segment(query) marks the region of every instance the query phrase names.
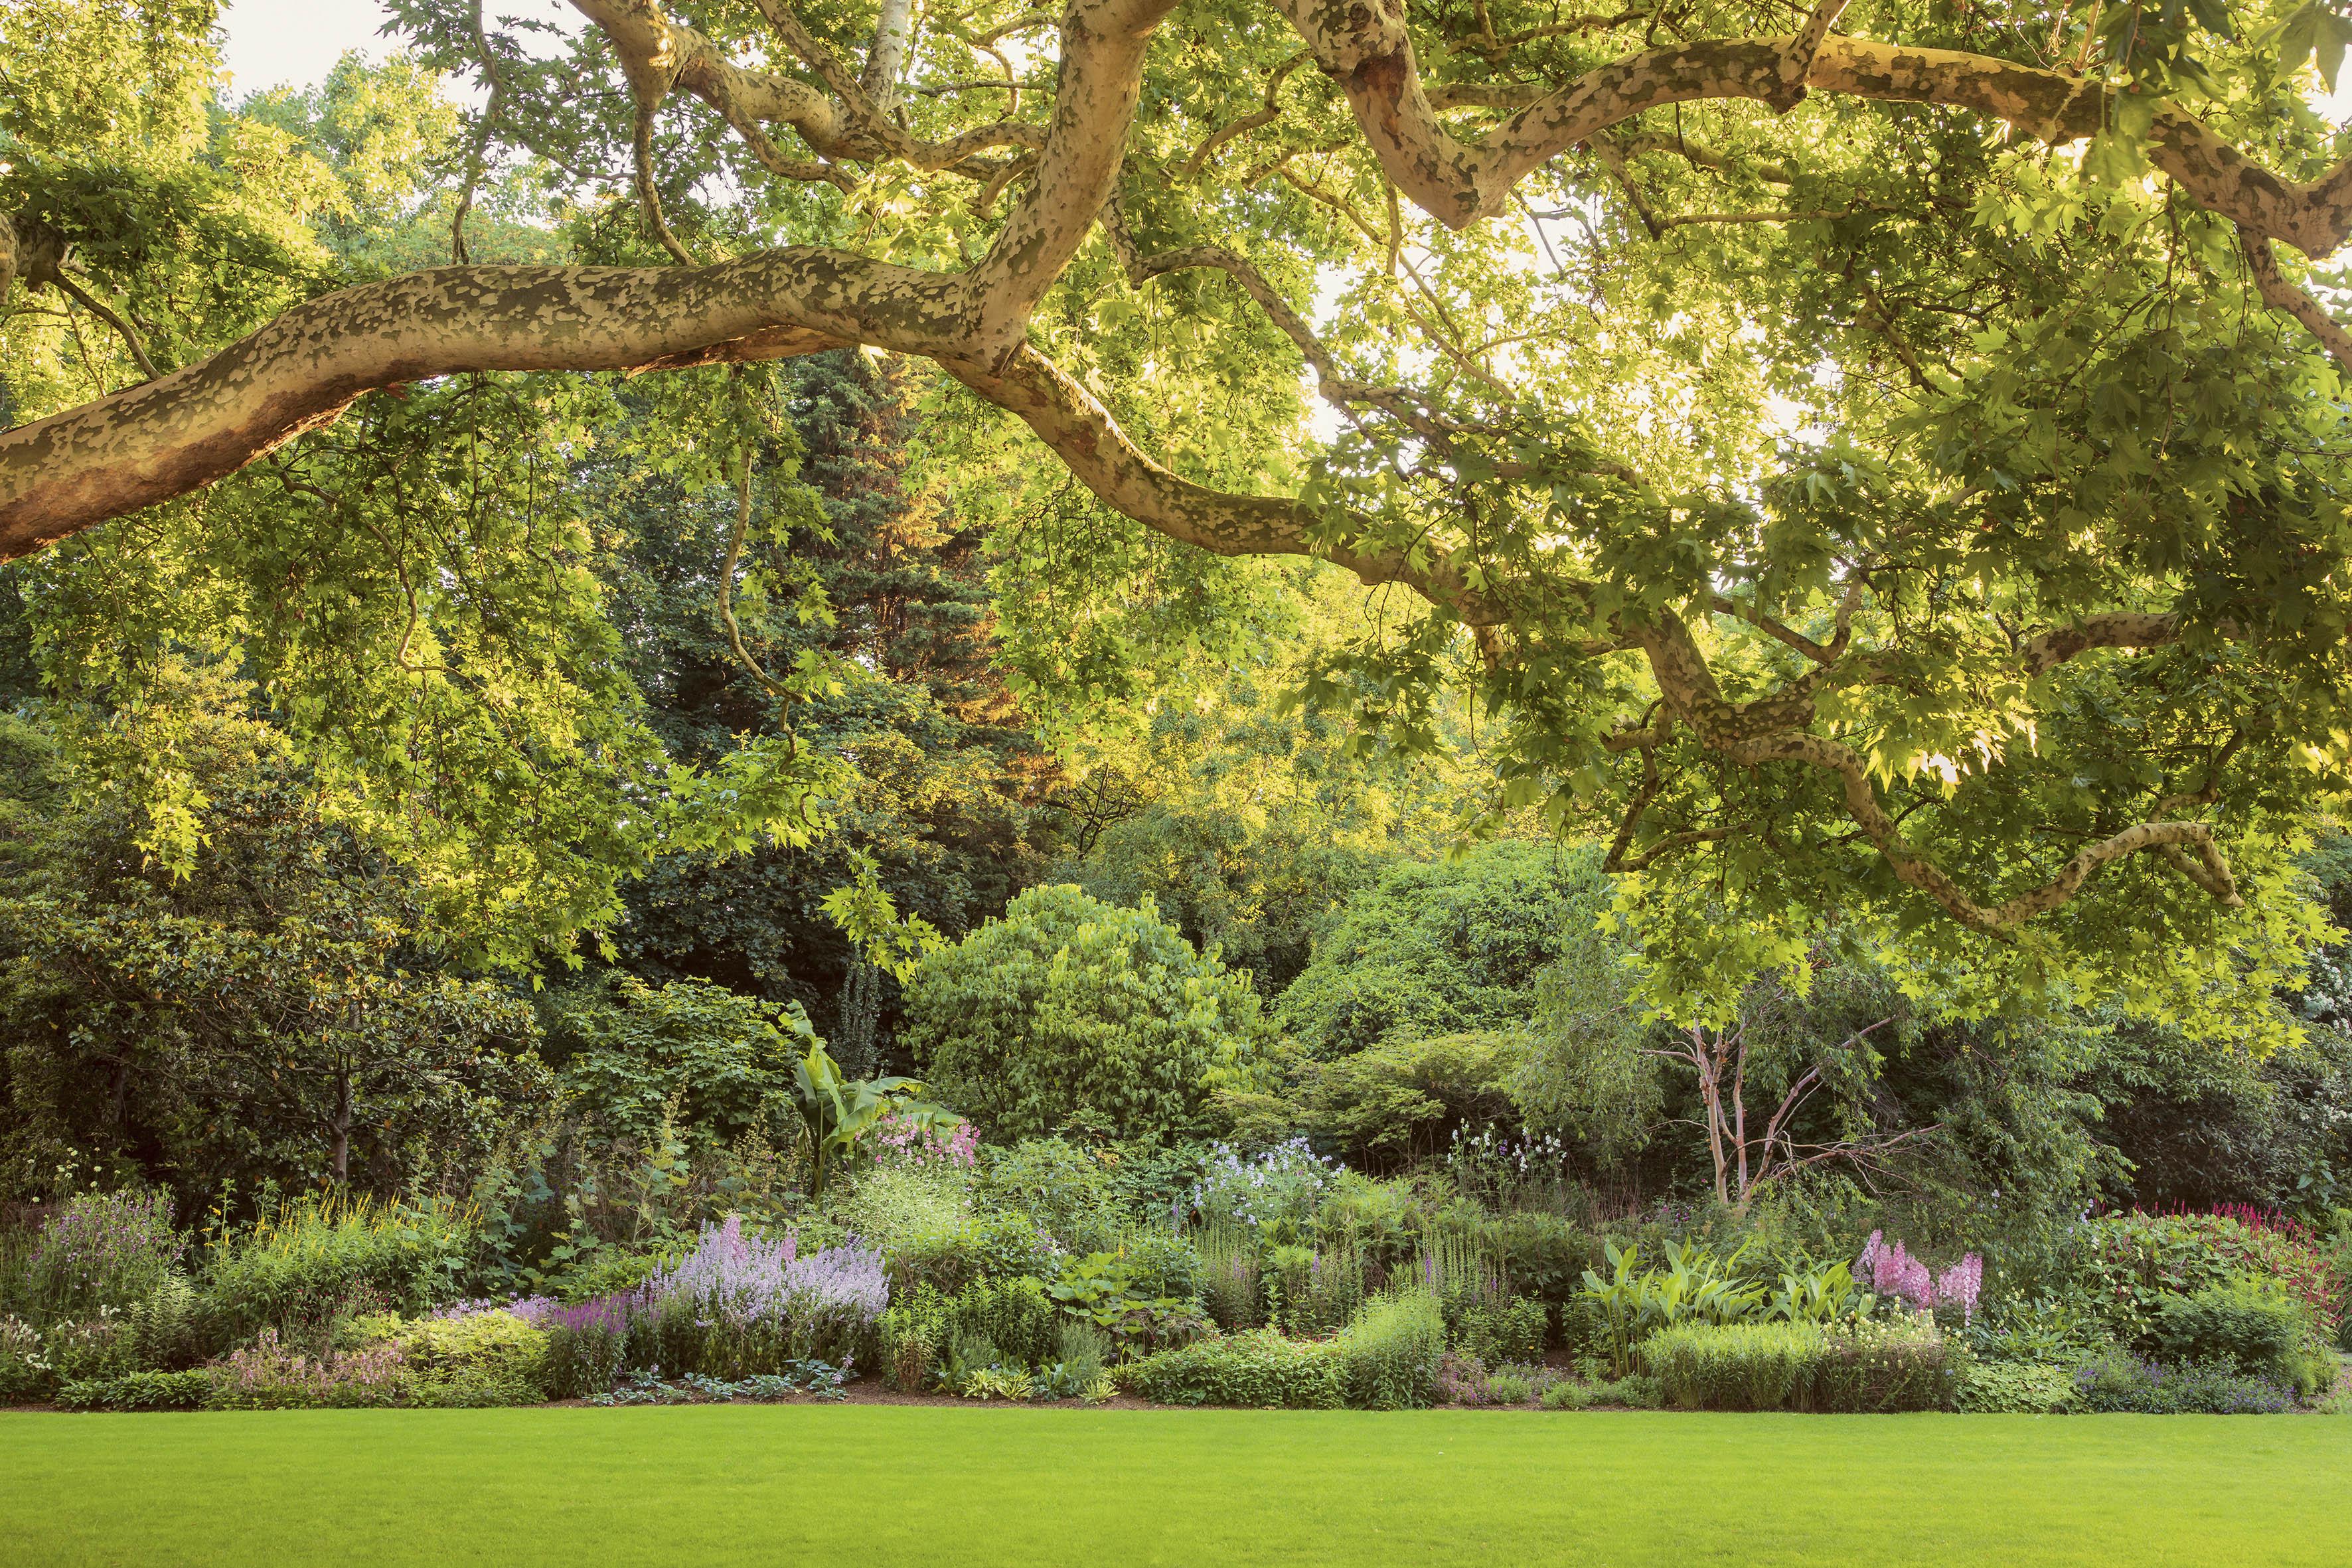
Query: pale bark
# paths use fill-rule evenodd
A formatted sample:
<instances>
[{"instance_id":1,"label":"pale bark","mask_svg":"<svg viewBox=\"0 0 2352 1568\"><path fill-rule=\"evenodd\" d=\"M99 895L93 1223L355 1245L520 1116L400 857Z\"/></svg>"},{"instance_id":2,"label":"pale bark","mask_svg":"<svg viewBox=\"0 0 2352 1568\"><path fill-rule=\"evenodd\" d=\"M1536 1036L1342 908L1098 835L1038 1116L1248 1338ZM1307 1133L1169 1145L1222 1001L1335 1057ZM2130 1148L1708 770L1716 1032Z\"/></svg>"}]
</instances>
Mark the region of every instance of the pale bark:
<instances>
[{"instance_id":1,"label":"pale bark","mask_svg":"<svg viewBox=\"0 0 2352 1568\"><path fill-rule=\"evenodd\" d=\"M1747 100L1785 109L1796 89L1968 110L2004 121L2019 135L2055 144L2092 136L2112 121L2110 89L2088 79L1984 56L1828 35L1792 83L1790 63L1802 60L1804 37L1710 39L1640 51L1588 72L1503 121L1475 144L1458 138L1440 121L1423 85L1398 0L1278 0L1321 66L1347 96L1368 144L1402 192L1437 219L1457 228L1504 213L1512 186L1550 159L1646 110L1678 103ZM2352 160L2310 182L2293 182L2260 166L2186 111L2167 102L2156 110L2149 156L2200 206L2231 219L2261 237L2282 240L2317 257L2334 251L2352 231Z\"/></svg>"},{"instance_id":2,"label":"pale bark","mask_svg":"<svg viewBox=\"0 0 2352 1568\"><path fill-rule=\"evenodd\" d=\"M913 0L881 0L875 36L861 80L862 89L877 109L886 112L895 106L914 18Z\"/></svg>"}]
</instances>

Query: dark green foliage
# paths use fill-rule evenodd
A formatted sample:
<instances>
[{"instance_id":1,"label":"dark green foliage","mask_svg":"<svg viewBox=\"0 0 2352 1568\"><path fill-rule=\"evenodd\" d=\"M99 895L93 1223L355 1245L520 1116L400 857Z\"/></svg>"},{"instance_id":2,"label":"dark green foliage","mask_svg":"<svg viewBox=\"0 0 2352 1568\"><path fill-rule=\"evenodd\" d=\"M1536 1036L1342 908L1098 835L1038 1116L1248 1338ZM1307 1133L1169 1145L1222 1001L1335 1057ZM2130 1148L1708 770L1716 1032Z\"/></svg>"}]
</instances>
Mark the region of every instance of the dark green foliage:
<instances>
[{"instance_id":1,"label":"dark green foliage","mask_svg":"<svg viewBox=\"0 0 2352 1568\"><path fill-rule=\"evenodd\" d=\"M888 1261L894 1292L926 1287L951 1295L976 1282L1038 1275L1049 1268L1053 1244L1027 1216L1017 1213L975 1217L951 1228L921 1234L903 1240L892 1248Z\"/></svg>"},{"instance_id":2,"label":"dark green foliage","mask_svg":"<svg viewBox=\"0 0 2352 1568\"><path fill-rule=\"evenodd\" d=\"M822 754L854 756L857 783L835 833L806 845L763 842L733 853L665 857L626 895L630 917L614 936L621 963L652 980L696 976L775 1001L798 1000L827 1028L853 1077L877 1072L898 1022L897 982L859 969L845 935L821 914L821 900L868 863L898 908L956 937L995 912L1042 867L1036 805L1051 774L988 660L994 636L981 552L986 534L905 477L915 430L906 372L846 352L793 362L779 383L789 431L770 438L759 458L761 536L749 549L734 607L749 653L773 672L821 658L829 679L786 714L730 647L712 589L734 521L734 496L723 488L698 491L659 456L669 409L656 393L629 411L656 457L599 483L602 565L616 623L628 627L625 666L646 700L646 719L674 756L708 763L788 722L798 742Z\"/></svg>"},{"instance_id":3,"label":"dark green foliage","mask_svg":"<svg viewBox=\"0 0 2352 1568\"><path fill-rule=\"evenodd\" d=\"M1536 975L1586 932L1610 896L1594 854L1542 844L1506 841L1481 847L1457 861L1398 866L1350 900L1333 930L1317 944L1316 958L1284 994L1277 1011L1281 1021L1310 1055L1329 1059L1397 1037L1514 1028L1532 1014Z\"/></svg>"},{"instance_id":4,"label":"dark green foliage","mask_svg":"<svg viewBox=\"0 0 2352 1568\"><path fill-rule=\"evenodd\" d=\"M1542 1360L1549 1319L1543 1302L1526 1296L1487 1297L1466 1304L1449 1331L1454 1346L1488 1366L1531 1363Z\"/></svg>"},{"instance_id":5,"label":"dark green foliage","mask_svg":"<svg viewBox=\"0 0 2352 1568\"><path fill-rule=\"evenodd\" d=\"M2219 1363L2243 1373L2276 1379L2292 1379L2299 1354L2315 1331L2308 1307L2285 1293L2275 1281L2243 1278L2164 1300L2157 1310L2150 1338L2162 1359L2172 1363Z\"/></svg>"},{"instance_id":6,"label":"dark green foliage","mask_svg":"<svg viewBox=\"0 0 2352 1568\"><path fill-rule=\"evenodd\" d=\"M1266 1030L1248 979L1198 953L1151 910L1108 906L1070 887L1032 889L1013 900L1003 918L924 961L908 992L906 1037L930 1091L1000 1141L1041 1136L1075 1122L1120 1136L1181 1131L1197 1121L1215 1077L1239 1078L1250 1070Z\"/></svg>"},{"instance_id":7,"label":"dark green foliage","mask_svg":"<svg viewBox=\"0 0 2352 1568\"><path fill-rule=\"evenodd\" d=\"M2034 1362L2000 1362L1972 1360L1959 1369L1954 1384L1953 1409L1967 1414L2050 1414L2074 1407L2077 1395L2072 1367Z\"/></svg>"},{"instance_id":8,"label":"dark green foliage","mask_svg":"<svg viewBox=\"0 0 2352 1568\"><path fill-rule=\"evenodd\" d=\"M1125 1249L1066 1259L1057 1277L1046 1286L1047 1293L1067 1314L1097 1329L1124 1355L1133 1355L1187 1342L1205 1330L1208 1322L1191 1286L1194 1274L1190 1248L1171 1237L1146 1237L1140 1258Z\"/></svg>"},{"instance_id":9,"label":"dark green foliage","mask_svg":"<svg viewBox=\"0 0 2352 1568\"><path fill-rule=\"evenodd\" d=\"M1600 1239L1558 1215L1514 1210L1488 1218L1481 1227L1481 1241L1497 1258L1512 1288L1553 1307L1575 1300L1581 1289L1582 1272L1601 1262Z\"/></svg>"},{"instance_id":10,"label":"dark green foliage","mask_svg":"<svg viewBox=\"0 0 2352 1568\"><path fill-rule=\"evenodd\" d=\"M2324 1339L2333 1325L2341 1285L2331 1253L2300 1231L2250 1226L2231 1215L2124 1214L2100 1216L2079 1228L2049 1292L2059 1304L2096 1323L2119 1343L2142 1343L2154 1329L2159 1314L2174 1298L2227 1285L2242 1275L2274 1282L2305 1309Z\"/></svg>"},{"instance_id":11,"label":"dark green foliage","mask_svg":"<svg viewBox=\"0 0 2352 1568\"><path fill-rule=\"evenodd\" d=\"M210 1372L197 1369L175 1372L161 1371L133 1372L111 1378L79 1380L60 1384L55 1398L59 1408L70 1411L124 1411L193 1410L204 1407L209 1396L213 1380Z\"/></svg>"},{"instance_id":12,"label":"dark green foliage","mask_svg":"<svg viewBox=\"0 0 2352 1568\"><path fill-rule=\"evenodd\" d=\"M984 1340L994 1346L1008 1364L1034 1368L1053 1362L1059 1341L1060 1312L1039 1280L1028 1275L977 1281L948 1299L945 1310L946 1340L950 1344L965 1338Z\"/></svg>"},{"instance_id":13,"label":"dark green foliage","mask_svg":"<svg viewBox=\"0 0 2352 1568\"><path fill-rule=\"evenodd\" d=\"M1519 1116L1510 1093L1524 1055L1524 1045L1510 1033L1481 1032L1387 1038L1347 1055L1303 1063L1294 1098L1297 1127L1357 1166L1388 1168L1429 1161L1443 1153L1455 1132L1494 1125L1515 1125Z\"/></svg>"},{"instance_id":14,"label":"dark green foliage","mask_svg":"<svg viewBox=\"0 0 2352 1568\"><path fill-rule=\"evenodd\" d=\"M930 1392L936 1380L995 1365L1013 1371L1048 1368L1061 1360L1065 1321L1059 1308L1035 1277L982 1279L950 1294L925 1283L898 1295L877 1326L881 1371L890 1386L905 1392Z\"/></svg>"},{"instance_id":15,"label":"dark green foliage","mask_svg":"<svg viewBox=\"0 0 2352 1568\"><path fill-rule=\"evenodd\" d=\"M1117 1254L1123 1259L1138 1292L1151 1296L1190 1300L1198 1290L1201 1259L1198 1252L1186 1237L1168 1230L1147 1226L1123 1232L1117 1244Z\"/></svg>"},{"instance_id":16,"label":"dark green foliage","mask_svg":"<svg viewBox=\"0 0 2352 1568\"><path fill-rule=\"evenodd\" d=\"M38 1191L61 1165L83 1162L119 1176L170 1183L189 1209L224 1185L345 1180L385 1191L416 1174L425 1148L460 1172L481 1161L510 1118L544 1098L548 1079L530 1052L537 1035L529 1006L506 987L464 978L442 966L424 890L320 814L316 795L270 731L235 711L217 682L190 678L180 753L204 804L188 828L202 833L184 879L142 852L136 802L85 775L86 805L52 813L0 873L0 1016L12 1040L0 1062L0 1173L14 1189ZM22 724L6 721L16 744L34 743Z\"/></svg>"},{"instance_id":17,"label":"dark green foliage","mask_svg":"<svg viewBox=\"0 0 2352 1568\"><path fill-rule=\"evenodd\" d=\"M633 975L608 973L588 985L552 993L541 1006L545 1033L542 1056L559 1070L559 1083L579 1110L611 1133L643 1140L653 1138L667 1115L697 1142L730 1142L755 1129L775 1132L772 1099L790 1090L793 1065L814 1037L796 1004L787 1009L700 981L682 980L650 986Z\"/></svg>"},{"instance_id":18,"label":"dark green foliage","mask_svg":"<svg viewBox=\"0 0 2352 1568\"><path fill-rule=\"evenodd\" d=\"M2332 1013L2333 1004L2307 991L2305 1010L2322 1015L2302 1039L2264 1055L2185 1038L2179 1031L2145 1025L2116 1026L2090 1055L2079 1083L2103 1108L2091 1135L2130 1162L2130 1169L2110 1171L2105 1183L2116 1203L2157 1210L2243 1203L2324 1220L2327 1205L2352 1198L2352 1131L2340 1109L2352 1100L2352 1037ZM2336 959L2315 960L2313 979L2333 986Z\"/></svg>"},{"instance_id":19,"label":"dark green foliage","mask_svg":"<svg viewBox=\"0 0 2352 1568\"><path fill-rule=\"evenodd\" d=\"M1124 1219L1110 1185L1113 1164L1099 1149L1058 1139L1031 1139L1004 1149L985 1152L976 1191L982 1203L1026 1215L1066 1250L1082 1253L1102 1250L1110 1246Z\"/></svg>"},{"instance_id":20,"label":"dark green foliage","mask_svg":"<svg viewBox=\"0 0 2352 1568\"><path fill-rule=\"evenodd\" d=\"M1270 1329L1205 1338L1188 1346L1162 1351L1119 1369L1119 1385L1154 1403L1190 1405L1233 1405L1276 1408L1339 1408L1344 1402L1340 1358L1333 1346L1286 1339Z\"/></svg>"}]
</instances>

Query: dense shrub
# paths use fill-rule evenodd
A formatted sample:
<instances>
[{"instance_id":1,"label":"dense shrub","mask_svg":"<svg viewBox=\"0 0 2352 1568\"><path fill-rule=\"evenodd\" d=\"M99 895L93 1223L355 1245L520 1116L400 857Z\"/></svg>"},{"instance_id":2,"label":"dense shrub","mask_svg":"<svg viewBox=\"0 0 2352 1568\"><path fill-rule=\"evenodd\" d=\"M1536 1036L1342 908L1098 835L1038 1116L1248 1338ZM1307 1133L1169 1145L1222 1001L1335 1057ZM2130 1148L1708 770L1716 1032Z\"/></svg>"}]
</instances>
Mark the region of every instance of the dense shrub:
<instances>
[{"instance_id":1,"label":"dense shrub","mask_svg":"<svg viewBox=\"0 0 2352 1568\"><path fill-rule=\"evenodd\" d=\"M391 1203L308 1199L285 1205L245 1230L225 1234L210 1248L205 1275L206 1328L214 1345L240 1344L267 1326L295 1332L314 1332L346 1312L387 1310L418 1316L454 1298L475 1244L473 1215L443 1203Z\"/></svg>"},{"instance_id":2,"label":"dense shrub","mask_svg":"<svg viewBox=\"0 0 2352 1568\"><path fill-rule=\"evenodd\" d=\"M1964 1412L1982 1414L2048 1414L2074 1408L2078 1401L2074 1379L2068 1368L2042 1363L1973 1361L1959 1370L1954 1382L1953 1408Z\"/></svg>"},{"instance_id":3,"label":"dense shrub","mask_svg":"<svg viewBox=\"0 0 2352 1568\"><path fill-rule=\"evenodd\" d=\"M1439 1371L1445 1350L1444 1317L1436 1298L1424 1291L1403 1291L1373 1298L1335 1342L1343 1397L1350 1407L1363 1409L1423 1408L1435 1401Z\"/></svg>"},{"instance_id":4,"label":"dense shrub","mask_svg":"<svg viewBox=\"0 0 2352 1568\"><path fill-rule=\"evenodd\" d=\"M944 1228L903 1238L888 1250L887 1266L894 1288L902 1292L927 1286L943 1294L952 1294L977 1280L1026 1276L1042 1277L1054 1269L1054 1244L1024 1215L1005 1213L971 1218Z\"/></svg>"},{"instance_id":5,"label":"dense shrub","mask_svg":"<svg viewBox=\"0 0 2352 1568\"><path fill-rule=\"evenodd\" d=\"M1164 1228L1135 1228L1119 1233L1111 1250L1125 1262L1134 1289L1139 1295L1189 1300L1198 1294L1202 1258L1190 1238Z\"/></svg>"},{"instance_id":6,"label":"dense shrub","mask_svg":"<svg viewBox=\"0 0 2352 1568\"><path fill-rule=\"evenodd\" d=\"M1161 1351L1128 1364L1116 1374L1120 1385L1152 1402L1174 1405L1335 1409L1343 1404L1339 1355L1335 1345L1289 1340L1268 1329L1202 1339L1188 1346Z\"/></svg>"},{"instance_id":7,"label":"dense shrub","mask_svg":"<svg viewBox=\"0 0 2352 1568\"><path fill-rule=\"evenodd\" d=\"M631 1251L616 1247L600 1247L593 1250L587 1258L550 1284L549 1291L556 1300L568 1304L579 1304L627 1291L646 1282L664 1262L659 1253Z\"/></svg>"},{"instance_id":8,"label":"dense shrub","mask_svg":"<svg viewBox=\"0 0 2352 1568\"><path fill-rule=\"evenodd\" d=\"M1123 1222L1103 1152L1063 1139L1027 1139L1015 1146L989 1153L982 1162L975 1190L982 1204L1000 1211L1024 1215L1066 1251L1080 1255L1110 1249Z\"/></svg>"},{"instance_id":9,"label":"dense shrub","mask_svg":"<svg viewBox=\"0 0 2352 1568\"><path fill-rule=\"evenodd\" d=\"M2124 1343L2147 1342L2164 1302L2249 1275L2276 1280L2284 1290L2309 1308L2322 1335L2333 1338L2339 1326L2339 1303L2345 1288L2334 1255L2295 1226L2252 1223L2232 1215L2103 1215L2082 1227L2063 1290L2068 1300L2102 1324L2110 1337Z\"/></svg>"},{"instance_id":10,"label":"dense shrub","mask_svg":"<svg viewBox=\"0 0 2352 1568\"><path fill-rule=\"evenodd\" d=\"M1684 1408L1722 1410L1777 1410L1799 1404L1827 1355L1827 1331L1818 1324L1796 1322L1759 1322L1722 1325L1686 1323L1663 1329L1641 1342L1635 1352L1643 1369L1657 1380L1668 1403Z\"/></svg>"},{"instance_id":11,"label":"dense shrub","mask_svg":"<svg viewBox=\"0 0 2352 1568\"><path fill-rule=\"evenodd\" d=\"M1070 887L1039 887L1023 892L999 919L923 963L906 992L906 1039L935 1095L973 1120L992 1139L1006 1142L1048 1134L1075 1120L1119 1136L1180 1131L1196 1121L1214 1074L1241 1072L1268 1032L1248 978L1198 952L1147 906L1135 910L1102 903Z\"/></svg>"},{"instance_id":12,"label":"dense shrub","mask_svg":"<svg viewBox=\"0 0 2352 1568\"><path fill-rule=\"evenodd\" d=\"M110 1378L75 1381L59 1386L55 1398L59 1408L70 1411L128 1411L193 1410L204 1407L211 1397L214 1375L203 1368L173 1372L159 1371L135 1372Z\"/></svg>"},{"instance_id":13,"label":"dense shrub","mask_svg":"<svg viewBox=\"0 0 2352 1568\"><path fill-rule=\"evenodd\" d=\"M2082 1409L2097 1413L2235 1415L2284 1413L2296 1408L2295 1392L2275 1380L2241 1373L2221 1363L2171 1367L2139 1359L2118 1348L2079 1367L2074 1373L2075 1394Z\"/></svg>"},{"instance_id":14,"label":"dense shrub","mask_svg":"<svg viewBox=\"0 0 2352 1568\"><path fill-rule=\"evenodd\" d=\"M400 1324L391 1336L412 1379L408 1400L415 1404L497 1405L537 1403L550 1396L549 1334L508 1310L494 1309Z\"/></svg>"},{"instance_id":15,"label":"dense shrub","mask_svg":"<svg viewBox=\"0 0 2352 1568\"><path fill-rule=\"evenodd\" d=\"M1316 944L1314 959L1280 998L1279 1016L1286 1028L1314 1056L1328 1061L1395 1038L1447 1035L1465 1030L1508 1030L1525 1022L1533 1008L1536 975L1589 930L1612 896L1596 855L1523 840L1485 845L1458 859L1400 865L1349 901L1335 928Z\"/></svg>"},{"instance_id":16,"label":"dense shrub","mask_svg":"<svg viewBox=\"0 0 2352 1568\"><path fill-rule=\"evenodd\" d=\"M1580 1290L1582 1272L1601 1261L1598 1239L1559 1215L1515 1210L1491 1218L1482 1226L1482 1242L1501 1262L1506 1278L1513 1289L1555 1308L1574 1300Z\"/></svg>"},{"instance_id":17,"label":"dense shrub","mask_svg":"<svg viewBox=\"0 0 2352 1568\"><path fill-rule=\"evenodd\" d=\"M793 1068L810 1037L796 1003L791 1010L701 980L679 979L651 986L634 975L608 971L596 983L551 992L542 1008L546 1037L541 1054L560 1069L561 1087L577 1102L591 1107L607 1131L642 1141L653 1138L667 1122L698 1143L725 1142L768 1125L768 1101L791 1088Z\"/></svg>"},{"instance_id":18,"label":"dense shrub","mask_svg":"<svg viewBox=\"0 0 2352 1568\"><path fill-rule=\"evenodd\" d=\"M1488 1365L1540 1362L1547 1331L1547 1314L1542 1303L1529 1297L1496 1295L1474 1299L1465 1305L1449 1331L1457 1349Z\"/></svg>"},{"instance_id":19,"label":"dense shrub","mask_svg":"<svg viewBox=\"0 0 2352 1568\"><path fill-rule=\"evenodd\" d=\"M968 1340L982 1341L994 1347L1000 1359L1008 1364L1034 1368L1054 1361L1059 1342L1060 1312L1038 1279L1025 1276L979 1281L959 1292L945 1304L948 1344Z\"/></svg>"},{"instance_id":20,"label":"dense shrub","mask_svg":"<svg viewBox=\"0 0 2352 1568\"><path fill-rule=\"evenodd\" d=\"M1526 1054L1518 1036L1504 1030L1391 1038L1328 1060L1307 1060L1297 1093L1297 1126L1353 1163L1391 1169L1437 1156L1460 1130L1518 1119L1510 1090Z\"/></svg>"},{"instance_id":21,"label":"dense shrub","mask_svg":"<svg viewBox=\"0 0 2352 1568\"><path fill-rule=\"evenodd\" d=\"M2309 1306L2288 1294L2276 1281L2242 1278L2164 1300L2157 1308L2151 1337L2163 1360L2173 1363L2220 1363L2242 1373L2278 1379L2292 1378L2298 1359L2315 1327Z\"/></svg>"},{"instance_id":22,"label":"dense shrub","mask_svg":"<svg viewBox=\"0 0 2352 1568\"><path fill-rule=\"evenodd\" d=\"M1692 1409L1762 1410L1786 1408L1827 1412L1880 1412L1942 1408L1951 1398L1952 1372L1948 1348L1933 1323L1921 1316L1829 1324L1807 1322L1680 1323L1643 1339L1635 1352L1644 1370L1656 1378L1670 1403Z\"/></svg>"},{"instance_id":23,"label":"dense shrub","mask_svg":"<svg viewBox=\"0 0 2352 1568\"><path fill-rule=\"evenodd\" d=\"M1137 1354L1189 1342L1210 1326L1194 1296L1181 1288L1195 1277L1189 1250L1173 1237L1146 1232L1134 1239L1144 1245L1137 1253L1124 1249L1067 1259L1046 1290L1069 1316L1083 1320L1108 1335L1123 1353Z\"/></svg>"}]
</instances>

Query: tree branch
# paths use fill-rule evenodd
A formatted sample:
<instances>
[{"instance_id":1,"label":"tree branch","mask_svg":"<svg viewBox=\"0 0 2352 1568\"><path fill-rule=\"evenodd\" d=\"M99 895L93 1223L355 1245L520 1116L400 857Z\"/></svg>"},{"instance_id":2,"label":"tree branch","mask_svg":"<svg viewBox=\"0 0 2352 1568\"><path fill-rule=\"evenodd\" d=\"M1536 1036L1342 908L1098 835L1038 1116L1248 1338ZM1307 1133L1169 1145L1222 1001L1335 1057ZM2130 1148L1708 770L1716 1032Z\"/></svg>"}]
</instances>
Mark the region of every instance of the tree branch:
<instances>
[{"instance_id":1,"label":"tree branch","mask_svg":"<svg viewBox=\"0 0 2352 1568\"><path fill-rule=\"evenodd\" d=\"M1458 139L1442 122L1423 85L1401 6L1328 6L1320 0L1276 0L1321 67L1347 97L1370 148L1397 188L1440 221L1456 229L1503 212L1511 186L1550 158L1651 109L1683 102L1747 99L1785 110L1807 90L1968 110L2007 122L2017 132L2054 145L2093 135L2111 121L2112 88L2094 80L1985 56L1812 33L1838 14L1834 2L1814 12L1805 32L1788 37L1698 40L1640 51L1591 70L1505 120L1475 143ZM2314 182L2291 182L2252 162L2195 117L2167 102L2158 107L2149 138L2149 156L2197 205L2315 256L2331 253L2352 233L2352 159Z\"/></svg>"}]
</instances>

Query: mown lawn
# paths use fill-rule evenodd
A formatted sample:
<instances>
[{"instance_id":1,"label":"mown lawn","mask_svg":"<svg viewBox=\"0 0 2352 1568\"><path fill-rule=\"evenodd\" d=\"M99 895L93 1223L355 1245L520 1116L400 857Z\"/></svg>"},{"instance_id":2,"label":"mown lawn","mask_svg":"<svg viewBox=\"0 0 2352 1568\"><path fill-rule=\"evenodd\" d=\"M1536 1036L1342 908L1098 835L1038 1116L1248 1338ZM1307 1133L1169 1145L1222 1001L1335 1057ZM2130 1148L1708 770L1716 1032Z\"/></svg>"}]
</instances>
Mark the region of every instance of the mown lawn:
<instances>
[{"instance_id":1,"label":"mown lawn","mask_svg":"<svg viewBox=\"0 0 2352 1568\"><path fill-rule=\"evenodd\" d=\"M1825 1417L1440 1412L1410 1415L794 1406L152 1415L0 1415L0 1562L14 1563L711 1563L1121 1564L1299 1563L1838 1563L2344 1564L2352 1562L2352 1421L2329 1417Z\"/></svg>"}]
</instances>

